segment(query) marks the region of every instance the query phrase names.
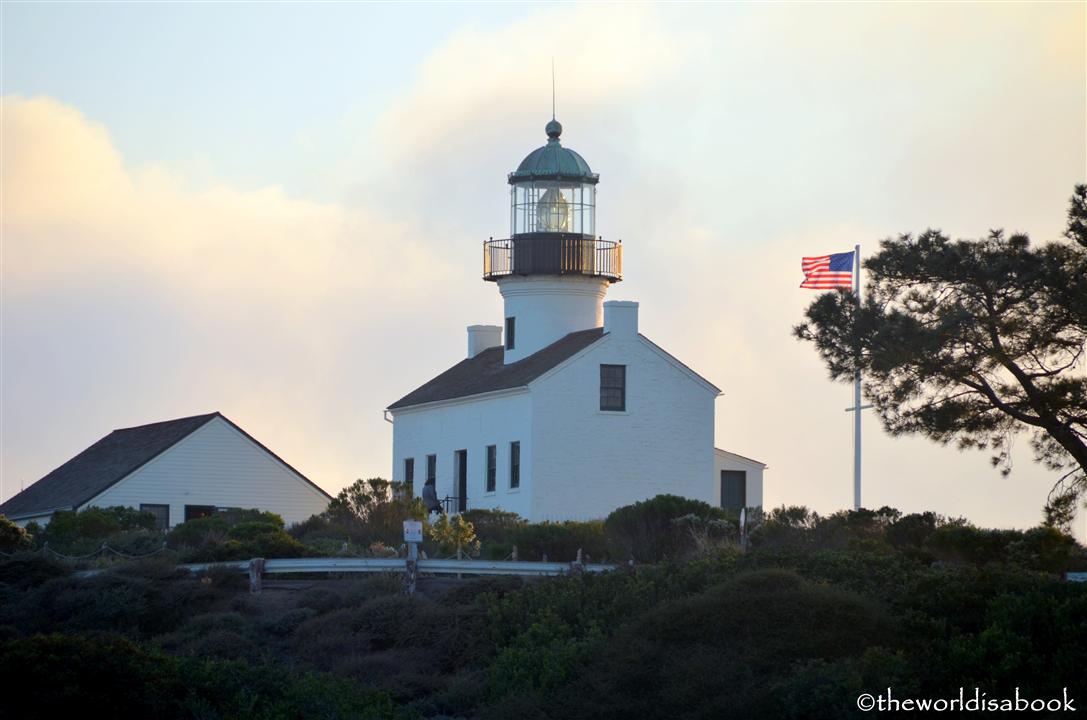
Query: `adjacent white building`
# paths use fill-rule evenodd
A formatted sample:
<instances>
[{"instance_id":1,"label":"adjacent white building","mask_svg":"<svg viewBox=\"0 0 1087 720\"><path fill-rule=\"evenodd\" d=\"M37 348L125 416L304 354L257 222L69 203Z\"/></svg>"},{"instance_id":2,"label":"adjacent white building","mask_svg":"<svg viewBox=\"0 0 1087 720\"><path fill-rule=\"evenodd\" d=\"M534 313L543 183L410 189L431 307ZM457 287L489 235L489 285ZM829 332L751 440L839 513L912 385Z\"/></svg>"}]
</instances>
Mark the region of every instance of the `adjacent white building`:
<instances>
[{"instance_id":1,"label":"adjacent white building","mask_svg":"<svg viewBox=\"0 0 1087 720\"><path fill-rule=\"evenodd\" d=\"M604 517L617 507L667 492L730 507L761 505L763 463L714 448L714 404L721 390L640 333L637 302L604 301L609 286L622 278L622 244L599 239L595 233L595 194L599 178L580 155L560 144L561 125L553 119L547 126L548 144L533 151L511 175L511 237L484 242L484 279L496 283L504 303L503 325L470 325L465 359L386 408L393 418L393 480L411 483L417 495L430 478L452 512L473 508L502 508L534 521Z\"/></svg>"},{"instance_id":2,"label":"adjacent white building","mask_svg":"<svg viewBox=\"0 0 1087 720\"><path fill-rule=\"evenodd\" d=\"M325 510L332 497L227 418L218 412L115 430L0 506L0 513L23 526L33 521L44 526L57 510L79 510L91 507L129 506L155 513L163 530L184 521L233 508L255 508L280 514L288 525Z\"/></svg>"}]
</instances>

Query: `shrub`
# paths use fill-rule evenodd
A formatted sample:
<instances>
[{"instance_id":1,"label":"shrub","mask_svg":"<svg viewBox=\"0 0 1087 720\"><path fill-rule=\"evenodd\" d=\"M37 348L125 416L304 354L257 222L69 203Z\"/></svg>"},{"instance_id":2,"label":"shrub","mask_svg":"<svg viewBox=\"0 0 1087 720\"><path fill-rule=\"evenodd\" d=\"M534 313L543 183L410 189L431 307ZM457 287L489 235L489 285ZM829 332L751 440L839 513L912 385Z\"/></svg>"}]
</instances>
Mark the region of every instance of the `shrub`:
<instances>
[{"instance_id":1,"label":"shrub","mask_svg":"<svg viewBox=\"0 0 1087 720\"><path fill-rule=\"evenodd\" d=\"M261 651L253 628L246 619L236 612L218 612L195 616L174 632L158 637L155 642L172 654L231 659L258 659Z\"/></svg>"},{"instance_id":2,"label":"shrub","mask_svg":"<svg viewBox=\"0 0 1087 720\"><path fill-rule=\"evenodd\" d=\"M282 531L282 523L278 524L262 521L246 521L237 524L229 528L228 535L230 538L245 542L254 540L261 536L278 533Z\"/></svg>"},{"instance_id":3,"label":"shrub","mask_svg":"<svg viewBox=\"0 0 1087 720\"><path fill-rule=\"evenodd\" d=\"M475 529L476 535L484 545L491 543L511 544L515 542L517 532L528 523L516 513L497 509L472 509L460 514L464 519L472 524Z\"/></svg>"},{"instance_id":4,"label":"shrub","mask_svg":"<svg viewBox=\"0 0 1087 720\"><path fill-rule=\"evenodd\" d=\"M70 572L69 568L54 559L36 554L21 554L13 557L0 559L0 582L22 590L38 586L51 579L66 576Z\"/></svg>"},{"instance_id":5,"label":"shrub","mask_svg":"<svg viewBox=\"0 0 1087 720\"><path fill-rule=\"evenodd\" d=\"M118 717L173 718L182 716L185 689L172 660L157 652L145 650L122 638L92 639L54 634L6 641L0 647L0 670L7 688L15 690L5 703L5 709L15 717L57 717L85 715L92 708L109 708L109 714ZM16 707L20 699L27 704L21 711Z\"/></svg>"},{"instance_id":6,"label":"shrub","mask_svg":"<svg viewBox=\"0 0 1087 720\"><path fill-rule=\"evenodd\" d=\"M550 561L574 561L580 548L586 557L593 560L601 560L608 556L608 547L603 520L584 522L577 521L547 522L526 524L517 529L513 537L513 543L517 546L519 559L530 560L540 560L546 555Z\"/></svg>"},{"instance_id":7,"label":"shrub","mask_svg":"<svg viewBox=\"0 0 1087 720\"><path fill-rule=\"evenodd\" d=\"M442 514L437 521L426 526L427 537L438 544L439 552L446 554L451 554L455 552L471 555L478 553L480 547L480 543L475 534L474 527L460 515L451 517L446 514Z\"/></svg>"},{"instance_id":8,"label":"shrub","mask_svg":"<svg viewBox=\"0 0 1087 720\"><path fill-rule=\"evenodd\" d=\"M1040 526L1023 532L1020 538L1009 543L1007 547L1008 560L1030 570L1058 573L1083 566L1085 558L1083 549L1079 547L1075 539L1054 527Z\"/></svg>"},{"instance_id":9,"label":"shrub","mask_svg":"<svg viewBox=\"0 0 1087 720\"><path fill-rule=\"evenodd\" d=\"M172 548L196 548L206 544L216 544L224 541L228 536L230 526L226 518L218 515L214 515L186 521L175 526L169 533L167 537L168 546Z\"/></svg>"},{"instance_id":10,"label":"shrub","mask_svg":"<svg viewBox=\"0 0 1087 720\"><path fill-rule=\"evenodd\" d=\"M297 673L274 663L172 658L154 650L147 650L123 639L52 635L10 640L0 645L0 670L7 686L20 690L5 704L5 710L21 717L56 717L86 714L88 709L107 708L113 717L184 718L251 718L258 720L319 717L329 720L398 720L410 717L383 694L364 690L353 683L313 673Z\"/></svg>"},{"instance_id":11,"label":"shrub","mask_svg":"<svg viewBox=\"0 0 1087 720\"><path fill-rule=\"evenodd\" d=\"M78 511L56 511L49 523L39 534L41 541L57 552L68 554L81 555L95 551L106 541L119 542L122 534L137 533L146 536L157 532L157 520L152 513L121 506L103 508L93 507Z\"/></svg>"},{"instance_id":12,"label":"shrub","mask_svg":"<svg viewBox=\"0 0 1087 720\"><path fill-rule=\"evenodd\" d=\"M763 523L751 533L752 545L763 548L771 548L787 546L808 547L814 545L815 531L821 521L818 514L804 506L787 506L783 505L764 514Z\"/></svg>"},{"instance_id":13,"label":"shrub","mask_svg":"<svg viewBox=\"0 0 1087 720\"><path fill-rule=\"evenodd\" d=\"M963 520L955 520L938 527L929 535L924 548L941 560L979 565L995 562L1001 562L1006 559L1009 545L1020 538L1020 532L1013 530L992 530L980 529Z\"/></svg>"},{"instance_id":14,"label":"shrub","mask_svg":"<svg viewBox=\"0 0 1087 720\"><path fill-rule=\"evenodd\" d=\"M576 719L638 717L650 720L676 717L784 717L789 710L777 705L772 688L775 682L791 677L796 661L819 660L833 661L862 654L868 647L895 644L890 616L877 604L857 594L809 583L791 572L775 570L744 573L691 597L661 602L614 635L598 643L572 667L564 669L565 682L558 686L542 706L548 716ZM855 701L855 697L835 697L840 702Z\"/></svg>"},{"instance_id":15,"label":"shrub","mask_svg":"<svg viewBox=\"0 0 1087 720\"><path fill-rule=\"evenodd\" d=\"M32 544L32 536L24 529L0 513L0 552L11 553L21 550L28 549Z\"/></svg>"},{"instance_id":16,"label":"shrub","mask_svg":"<svg viewBox=\"0 0 1087 720\"><path fill-rule=\"evenodd\" d=\"M362 547L368 547L375 542L382 542L387 546L398 547L403 541L403 520L425 520L428 511L421 499L409 496L401 485L377 477L366 480L359 480L341 491L325 511L291 527L289 532L296 539L325 549L330 546L323 541L336 541L333 551L345 542Z\"/></svg>"},{"instance_id":17,"label":"shrub","mask_svg":"<svg viewBox=\"0 0 1087 720\"><path fill-rule=\"evenodd\" d=\"M901 549L920 550L936 529L940 519L935 513L931 512L907 514L895 520L885 531L885 539L892 546Z\"/></svg>"},{"instance_id":18,"label":"shrub","mask_svg":"<svg viewBox=\"0 0 1087 720\"><path fill-rule=\"evenodd\" d=\"M187 562L221 562L231 560L244 560L256 557L273 558L288 558L314 556L317 552L302 544L283 529L283 520L279 515L254 509L240 509L219 513L209 517L195 519L176 525L167 538L168 546L182 551L182 561Z\"/></svg>"},{"instance_id":19,"label":"shrub","mask_svg":"<svg viewBox=\"0 0 1087 720\"><path fill-rule=\"evenodd\" d=\"M611 545L618 556L622 558L632 557L643 562L655 562L670 558L676 558L690 553L694 546L690 533L671 521L684 516L693 515L703 520L727 520L725 512L704 502L672 495L659 495L653 498L622 507L612 512L604 522L604 530Z\"/></svg>"}]
</instances>

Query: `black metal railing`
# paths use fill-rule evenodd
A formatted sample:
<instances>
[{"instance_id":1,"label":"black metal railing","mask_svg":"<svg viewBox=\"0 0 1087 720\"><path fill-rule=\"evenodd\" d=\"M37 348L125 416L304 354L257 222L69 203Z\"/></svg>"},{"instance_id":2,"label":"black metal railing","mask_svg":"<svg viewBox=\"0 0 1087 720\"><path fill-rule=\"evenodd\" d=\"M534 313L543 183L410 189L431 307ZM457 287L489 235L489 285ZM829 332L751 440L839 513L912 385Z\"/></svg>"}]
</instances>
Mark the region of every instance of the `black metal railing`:
<instances>
[{"instance_id":1,"label":"black metal railing","mask_svg":"<svg viewBox=\"0 0 1087 720\"><path fill-rule=\"evenodd\" d=\"M455 496L447 496L440 501L443 512L447 514L461 513L466 511L467 507L467 498L463 498Z\"/></svg>"},{"instance_id":2,"label":"black metal railing","mask_svg":"<svg viewBox=\"0 0 1087 720\"><path fill-rule=\"evenodd\" d=\"M484 242L484 280L492 280L511 275L557 275L573 274L604 277L613 283L622 279L622 243L570 234L550 233L537 233L516 236L508 239L491 239Z\"/></svg>"}]
</instances>

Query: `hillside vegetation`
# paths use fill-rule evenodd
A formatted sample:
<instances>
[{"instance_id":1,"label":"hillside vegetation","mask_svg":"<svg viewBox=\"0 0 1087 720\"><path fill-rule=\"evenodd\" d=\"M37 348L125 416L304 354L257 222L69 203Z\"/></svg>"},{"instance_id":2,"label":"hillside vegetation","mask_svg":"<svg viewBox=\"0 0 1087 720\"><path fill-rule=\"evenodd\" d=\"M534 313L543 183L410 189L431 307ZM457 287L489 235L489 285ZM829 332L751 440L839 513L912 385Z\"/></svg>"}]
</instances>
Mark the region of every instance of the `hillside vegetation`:
<instances>
[{"instance_id":1,"label":"hillside vegetation","mask_svg":"<svg viewBox=\"0 0 1087 720\"><path fill-rule=\"evenodd\" d=\"M23 550L0 561L0 674L27 706L5 705L17 717L53 717L103 703L118 717L279 718L584 718L857 717L856 697L893 687L896 696L946 697L976 686L993 698L1019 691L1033 698L1083 694L1082 668L1087 666L1087 586L1061 581L1060 572L1087 568L1083 548L1056 529L1041 527L1026 531L986 530L931 514L902 515L890 509L819 516L803 508L779 508L758 519L745 553L737 545L735 518L708 506L666 496L618 510L602 523L530 524L506 513L473 513L481 554L500 555L517 543L520 553L566 559L580 547L597 559L636 560L611 573L524 582L515 578L468 578L447 592L404 598L398 576L310 581L306 587L249 595L244 575L218 570L199 576L174 569L179 555L204 546L181 543L184 525L167 537L167 550L141 560L114 560L106 572L80 579L71 564L32 548L35 538L20 539ZM316 518L305 529L273 530L312 553L315 533L335 540L336 518ZM218 529L220 544L258 542L251 524L275 520L247 517ZM360 535L339 541L369 548L374 543Z\"/></svg>"}]
</instances>

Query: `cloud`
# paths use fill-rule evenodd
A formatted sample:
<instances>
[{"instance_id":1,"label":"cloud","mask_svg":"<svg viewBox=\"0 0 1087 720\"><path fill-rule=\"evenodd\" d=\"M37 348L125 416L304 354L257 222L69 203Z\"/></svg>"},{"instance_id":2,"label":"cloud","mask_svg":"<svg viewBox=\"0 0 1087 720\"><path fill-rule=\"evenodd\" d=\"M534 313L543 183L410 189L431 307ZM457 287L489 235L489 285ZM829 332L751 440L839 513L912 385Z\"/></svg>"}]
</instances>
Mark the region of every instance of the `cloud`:
<instances>
[{"instance_id":1,"label":"cloud","mask_svg":"<svg viewBox=\"0 0 1087 720\"><path fill-rule=\"evenodd\" d=\"M398 395L382 379L400 359L386 353L404 317L426 315L432 289L447 284L449 269L442 255L425 251L408 225L380 217L374 210L291 198L275 186L247 193L223 186L191 190L184 179L161 167L126 168L106 130L55 99L4 97L3 250L5 441L8 447L43 446L40 456L28 451L13 463L5 453L5 476L33 480L49 469L63 446L70 452L121 422L141 423L215 408L235 412L238 423L271 434L269 445L312 458L311 470L333 488L353 479L342 475L365 465L357 451L381 453L386 437L357 439L352 414L375 414ZM64 429L82 439L58 444L45 430L76 397L95 408Z\"/></svg>"}]
</instances>

